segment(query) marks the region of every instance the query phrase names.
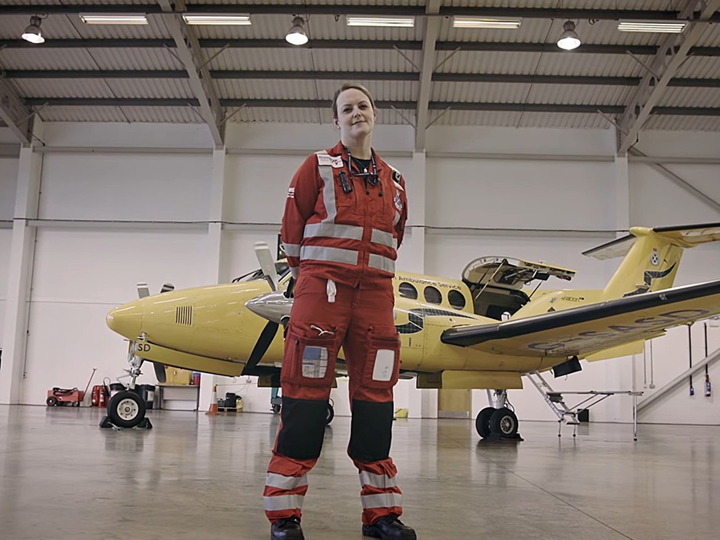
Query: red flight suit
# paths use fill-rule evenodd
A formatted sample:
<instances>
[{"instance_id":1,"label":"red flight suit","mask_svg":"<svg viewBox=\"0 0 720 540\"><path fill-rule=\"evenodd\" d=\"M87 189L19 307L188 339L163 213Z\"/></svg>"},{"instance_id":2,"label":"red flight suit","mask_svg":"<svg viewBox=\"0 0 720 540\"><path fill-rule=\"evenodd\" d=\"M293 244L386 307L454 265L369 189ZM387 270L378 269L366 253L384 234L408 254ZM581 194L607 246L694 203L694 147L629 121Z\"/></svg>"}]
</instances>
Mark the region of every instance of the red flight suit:
<instances>
[{"instance_id":1,"label":"red flight suit","mask_svg":"<svg viewBox=\"0 0 720 540\"><path fill-rule=\"evenodd\" d=\"M378 176L361 176L355 164L351 175L346 150L340 142L334 148L309 156L295 174L288 192L281 235L290 267L301 269L294 291L294 302L287 331L281 377L282 391L282 421L269 467L264 494L265 511L271 522L292 517L301 518L302 503L308 488L307 473L314 467L321 452L328 404L339 350L342 345L349 378L352 425L348 453L359 471L364 524L369 525L385 515L402 515L401 492L396 483L396 467L389 456L393 416L393 387L398 380L400 363L400 343L393 316L394 297L392 285L397 249L402 240L407 213L407 201L403 176L373 153Z\"/></svg>"}]
</instances>

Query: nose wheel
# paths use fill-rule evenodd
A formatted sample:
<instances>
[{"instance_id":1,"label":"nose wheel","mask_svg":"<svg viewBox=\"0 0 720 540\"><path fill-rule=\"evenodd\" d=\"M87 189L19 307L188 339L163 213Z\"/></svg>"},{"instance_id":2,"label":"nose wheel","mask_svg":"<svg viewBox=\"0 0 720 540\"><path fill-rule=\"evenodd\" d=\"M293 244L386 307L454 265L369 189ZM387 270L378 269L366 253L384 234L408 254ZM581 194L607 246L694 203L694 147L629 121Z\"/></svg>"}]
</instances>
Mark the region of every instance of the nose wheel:
<instances>
[{"instance_id":1,"label":"nose wheel","mask_svg":"<svg viewBox=\"0 0 720 540\"><path fill-rule=\"evenodd\" d=\"M476 431L483 440L492 441L500 441L523 440L518 433L519 421L513 410L508 407L507 390L495 390L496 401L495 406L491 406L485 408L480 411L476 418ZM493 405L493 400L488 390L488 397L491 405Z\"/></svg>"}]
</instances>

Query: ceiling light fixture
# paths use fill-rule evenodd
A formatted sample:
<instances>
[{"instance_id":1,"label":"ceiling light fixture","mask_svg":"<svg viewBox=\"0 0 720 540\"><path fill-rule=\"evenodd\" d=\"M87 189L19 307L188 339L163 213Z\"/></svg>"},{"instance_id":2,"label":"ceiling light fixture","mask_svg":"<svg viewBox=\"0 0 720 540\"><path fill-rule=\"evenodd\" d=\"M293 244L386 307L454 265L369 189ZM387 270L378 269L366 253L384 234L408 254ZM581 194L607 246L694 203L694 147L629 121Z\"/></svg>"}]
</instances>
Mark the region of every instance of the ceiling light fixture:
<instances>
[{"instance_id":1,"label":"ceiling light fixture","mask_svg":"<svg viewBox=\"0 0 720 540\"><path fill-rule=\"evenodd\" d=\"M415 21L415 17L389 16L355 16L350 15L346 16L346 26L373 27L403 27L410 28L414 27Z\"/></svg>"},{"instance_id":2,"label":"ceiling light fixture","mask_svg":"<svg viewBox=\"0 0 720 540\"><path fill-rule=\"evenodd\" d=\"M148 22L145 14L116 14L94 13L80 13L79 17L85 24L106 25L147 25Z\"/></svg>"},{"instance_id":3,"label":"ceiling light fixture","mask_svg":"<svg viewBox=\"0 0 720 540\"><path fill-rule=\"evenodd\" d=\"M249 14L240 15L204 14L193 14L185 13L182 15L186 24L191 25L238 25L247 26L252 25Z\"/></svg>"},{"instance_id":4,"label":"ceiling light fixture","mask_svg":"<svg viewBox=\"0 0 720 540\"><path fill-rule=\"evenodd\" d=\"M308 42L308 38L303 26L305 22L303 18L299 16L294 16L292 25L293 24L291 28L288 32L285 39L290 44L298 46L306 44Z\"/></svg>"},{"instance_id":5,"label":"ceiling light fixture","mask_svg":"<svg viewBox=\"0 0 720 540\"><path fill-rule=\"evenodd\" d=\"M521 19L503 18L484 18L460 16L453 16L453 28L472 28L495 29L518 29L521 25Z\"/></svg>"},{"instance_id":6,"label":"ceiling light fixture","mask_svg":"<svg viewBox=\"0 0 720 540\"><path fill-rule=\"evenodd\" d=\"M624 32L636 32L659 33L682 33L686 28L688 23L685 21L649 21L627 20L620 20L618 24L618 30Z\"/></svg>"},{"instance_id":7,"label":"ceiling light fixture","mask_svg":"<svg viewBox=\"0 0 720 540\"><path fill-rule=\"evenodd\" d=\"M563 24L563 31L557 42L558 47L565 50L573 50L579 47L582 43L578 35L575 31L575 23L568 20Z\"/></svg>"},{"instance_id":8,"label":"ceiling light fixture","mask_svg":"<svg viewBox=\"0 0 720 540\"><path fill-rule=\"evenodd\" d=\"M44 43L45 40L42 35L40 28L41 22L41 18L38 16L30 16L30 25L27 27L22 35L22 38L27 41L34 44L39 44Z\"/></svg>"}]
</instances>

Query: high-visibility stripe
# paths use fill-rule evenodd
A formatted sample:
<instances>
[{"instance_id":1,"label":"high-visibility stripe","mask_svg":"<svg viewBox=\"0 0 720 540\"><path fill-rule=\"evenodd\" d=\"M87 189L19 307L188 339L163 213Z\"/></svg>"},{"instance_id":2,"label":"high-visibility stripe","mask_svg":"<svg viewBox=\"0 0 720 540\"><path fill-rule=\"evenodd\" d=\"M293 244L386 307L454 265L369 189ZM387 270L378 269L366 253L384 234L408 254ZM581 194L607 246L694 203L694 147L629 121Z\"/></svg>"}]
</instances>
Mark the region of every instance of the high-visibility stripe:
<instances>
[{"instance_id":1,"label":"high-visibility stripe","mask_svg":"<svg viewBox=\"0 0 720 540\"><path fill-rule=\"evenodd\" d=\"M396 211L393 223L393 226L397 225L401 217L401 213Z\"/></svg>"},{"instance_id":2,"label":"high-visibility stripe","mask_svg":"<svg viewBox=\"0 0 720 540\"><path fill-rule=\"evenodd\" d=\"M333 223L337 215L333 169L331 165L318 165L319 172L324 184L323 191L323 200L327 213L327 218L322 221L329 223ZM316 155L327 154L326 152L317 152Z\"/></svg>"},{"instance_id":3,"label":"high-visibility stripe","mask_svg":"<svg viewBox=\"0 0 720 540\"><path fill-rule=\"evenodd\" d=\"M397 487L396 479L385 475L380 475L364 471L359 474L361 486L370 486L381 489Z\"/></svg>"},{"instance_id":4,"label":"high-visibility stripe","mask_svg":"<svg viewBox=\"0 0 720 540\"><path fill-rule=\"evenodd\" d=\"M391 233L387 232L376 229L372 229L371 242L379 244L390 247L396 250L397 244L396 240Z\"/></svg>"},{"instance_id":5,"label":"high-visibility stripe","mask_svg":"<svg viewBox=\"0 0 720 540\"><path fill-rule=\"evenodd\" d=\"M289 257L299 257L300 253L301 245L299 244L291 244L283 243L285 254Z\"/></svg>"},{"instance_id":6,"label":"high-visibility stripe","mask_svg":"<svg viewBox=\"0 0 720 540\"><path fill-rule=\"evenodd\" d=\"M273 473L267 473L266 486L272 487L285 490L291 490L308 485L308 480L306 474L299 477L291 477Z\"/></svg>"},{"instance_id":7,"label":"high-visibility stripe","mask_svg":"<svg viewBox=\"0 0 720 540\"><path fill-rule=\"evenodd\" d=\"M303 504L304 496L300 495L283 495L279 496L269 496L264 497L264 509L267 511L277 511L301 509Z\"/></svg>"},{"instance_id":8,"label":"high-visibility stripe","mask_svg":"<svg viewBox=\"0 0 720 540\"><path fill-rule=\"evenodd\" d=\"M394 274L395 272L395 262L385 257L375 254L370 254L369 257L368 266L374 268L382 270L386 272Z\"/></svg>"},{"instance_id":9,"label":"high-visibility stripe","mask_svg":"<svg viewBox=\"0 0 720 540\"><path fill-rule=\"evenodd\" d=\"M333 224L334 223L320 222L322 223L306 224L304 231L304 237L325 237L340 238L356 240L362 240L363 228L358 226Z\"/></svg>"},{"instance_id":10,"label":"high-visibility stripe","mask_svg":"<svg viewBox=\"0 0 720 540\"><path fill-rule=\"evenodd\" d=\"M377 508L381 508L402 507L402 495L395 493L385 493L381 494L377 494L361 496L362 505L364 509Z\"/></svg>"},{"instance_id":11,"label":"high-visibility stripe","mask_svg":"<svg viewBox=\"0 0 720 540\"><path fill-rule=\"evenodd\" d=\"M343 249L318 246L304 246L301 248L300 259L303 260L318 260L348 264L353 265L357 265L358 261L358 251Z\"/></svg>"}]
</instances>

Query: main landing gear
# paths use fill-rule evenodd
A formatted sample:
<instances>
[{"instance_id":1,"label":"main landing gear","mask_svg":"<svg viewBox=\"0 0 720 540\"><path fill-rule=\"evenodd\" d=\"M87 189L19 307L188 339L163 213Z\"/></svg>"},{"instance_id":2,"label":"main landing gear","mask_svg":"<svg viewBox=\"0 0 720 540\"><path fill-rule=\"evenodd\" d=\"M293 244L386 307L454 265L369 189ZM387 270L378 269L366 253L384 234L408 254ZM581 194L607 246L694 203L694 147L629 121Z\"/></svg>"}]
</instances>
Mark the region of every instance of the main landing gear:
<instances>
[{"instance_id":1,"label":"main landing gear","mask_svg":"<svg viewBox=\"0 0 720 540\"><path fill-rule=\"evenodd\" d=\"M128 362L130 366L126 371L130 378L130 382L126 385L126 389L118 392L109 399L107 407L107 414L100 423L100 428L132 428L137 427L141 428L152 429L152 424L146 416L146 408L144 400L135 390L136 380L142 374L141 369L144 360L135 355L137 344L133 341L128 354Z\"/></svg>"},{"instance_id":2,"label":"main landing gear","mask_svg":"<svg viewBox=\"0 0 720 540\"><path fill-rule=\"evenodd\" d=\"M481 438L490 441L523 441L518 432L519 422L507 398L507 390L495 390L495 401L489 389L487 392L490 406L481 410L476 418L476 429Z\"/></svg>"}]
</instances>

